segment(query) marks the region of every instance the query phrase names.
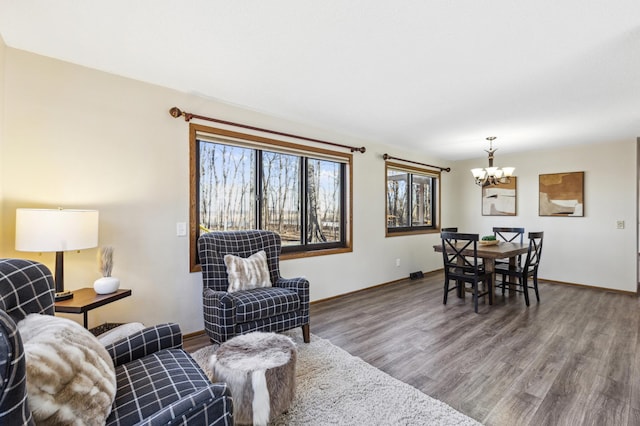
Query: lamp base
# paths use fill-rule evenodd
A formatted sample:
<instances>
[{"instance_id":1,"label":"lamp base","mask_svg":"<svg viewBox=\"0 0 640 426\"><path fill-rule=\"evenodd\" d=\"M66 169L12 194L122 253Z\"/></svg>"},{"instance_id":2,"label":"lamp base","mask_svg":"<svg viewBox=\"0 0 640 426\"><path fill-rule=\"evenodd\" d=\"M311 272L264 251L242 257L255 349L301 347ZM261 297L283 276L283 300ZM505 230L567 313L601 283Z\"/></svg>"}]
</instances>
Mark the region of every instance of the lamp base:
<instances>
[{"instance_id":1,"label":"lamp base","mask_svg":"<svg viewBox=\"0 0 640 426\"><path fill-rule=\"evenodd\" d=\"M55 298L55 302L57 302L70 299L73 298L73 294L72 291L62 291L64 292L59 292L55 293L54 300Z\"/></svg>"}]
</instances>

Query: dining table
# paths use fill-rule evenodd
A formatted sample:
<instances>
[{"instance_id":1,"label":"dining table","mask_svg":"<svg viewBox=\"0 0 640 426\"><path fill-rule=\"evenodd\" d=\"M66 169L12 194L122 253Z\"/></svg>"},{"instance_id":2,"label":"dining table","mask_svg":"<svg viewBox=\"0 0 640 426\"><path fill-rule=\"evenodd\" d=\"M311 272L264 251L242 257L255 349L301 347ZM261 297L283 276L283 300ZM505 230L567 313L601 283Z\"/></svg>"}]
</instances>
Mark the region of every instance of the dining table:
<instances>
[{"instance_id":1,"label":"dining table","mask_svg":"<svg viewBox=\"0 0 640 426\"><path fill-rule=\"evenodd\" d=\"M488 245L477 243L477 254L478 258L482 258L486 272L491 272L493 276L492 281L495 285L495 261L498 259L504 259L509 258L509 265L515 265L519 256L528 252L529 245L525 243L513 242L506 242L500 241L496 244ZM464 256L473 256L473 245L470 246L461 252ZM443 249L442 244L433 245L434 251L442 253ZM515 287L514 285L509 285L509 292L511 293ZM465 243L459 242L457 247L462 247ZM464 298L464 293L457 295ZM509 277L510 280L515 278Z\"/></svg>"}]
</instances>

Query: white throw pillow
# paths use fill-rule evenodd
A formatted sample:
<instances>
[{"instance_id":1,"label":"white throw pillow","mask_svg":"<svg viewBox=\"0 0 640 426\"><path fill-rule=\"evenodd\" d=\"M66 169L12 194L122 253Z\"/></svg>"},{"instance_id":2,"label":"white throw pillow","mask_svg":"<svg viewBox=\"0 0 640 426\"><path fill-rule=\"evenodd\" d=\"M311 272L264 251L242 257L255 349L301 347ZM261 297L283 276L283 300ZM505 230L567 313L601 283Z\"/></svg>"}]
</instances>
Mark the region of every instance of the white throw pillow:
<instances>
[{"instance_id":1,"label":"white throw pillow","mask_svg":"<svg viewBox=\"0 0 640 426\"><path fill-rule=\"evenodd\" d=\"M49 315L31 314L17 324L23 342L26 361L28 403L37 424L73 425L84 424L104 424L111 411L116 392L116 379L113 361L104 347L93 334L74 321Z\"/></svg>"},{"instance_id":2,"label":"white throw pillow","mask_svg":"<svg viewBox=\"0 0 640 426\"><path fill-rule=\"evenodd\" d=\"M224 260L227 270L229 286L227 292L241 291L261 287L271 287L272 285L267 264L266 252L263 249L247 258L243 258L228 254L224 256Z\"/></svg>"}]
</instances>

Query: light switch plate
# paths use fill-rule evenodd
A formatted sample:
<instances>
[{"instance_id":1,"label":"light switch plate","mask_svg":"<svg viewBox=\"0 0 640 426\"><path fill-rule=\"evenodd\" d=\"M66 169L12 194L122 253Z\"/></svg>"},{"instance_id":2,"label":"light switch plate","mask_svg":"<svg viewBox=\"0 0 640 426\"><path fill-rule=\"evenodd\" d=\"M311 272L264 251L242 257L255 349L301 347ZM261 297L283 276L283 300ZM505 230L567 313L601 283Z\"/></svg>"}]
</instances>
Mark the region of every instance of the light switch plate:
<instances>
[{"instance_id":1,"label":"light switch plate","mask_svg":"<svg viewBox=\"0 0 640 426\"><path fill-rule=\"evenodd\" d=\"M619 229L623 229L625 228L625 224L624 220L617 220L616 223L616 228Z\"/></svg>"},{"instance_id":2,"label":"light switch plate","mask_svg":"<svg viewBox=\"0 0 640 426\"><path fill-rule=\"evenodd\" d=\"M176 235L180 237L182 236L186 236L187 230L186 223L184 222L179 222L177 223L176 224Z\"/></svg>"}]
</instances>

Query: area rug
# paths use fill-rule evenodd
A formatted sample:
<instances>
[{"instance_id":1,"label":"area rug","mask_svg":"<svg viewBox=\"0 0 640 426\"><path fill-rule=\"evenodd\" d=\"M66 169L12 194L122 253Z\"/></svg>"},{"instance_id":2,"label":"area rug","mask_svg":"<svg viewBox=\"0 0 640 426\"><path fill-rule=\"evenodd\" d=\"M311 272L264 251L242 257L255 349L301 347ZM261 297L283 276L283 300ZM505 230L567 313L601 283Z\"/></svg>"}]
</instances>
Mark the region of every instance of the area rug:
<instances>
[{"instance_id":1,"label":"area rug","mask_svg":"<svg viewBox=\"0 0 640 426\"><path fill-rule=\"evenodd\" d=\"M300 330L286 333L294 340L298 348L298 356L296 368L296 395L290 409L275 420L271 425L303 425L307 426L342 425L481 425L479 423L438 400L432 398L413 387L396 379L336 346L324 339L311 334L311 343L305 344L302 340ZM218 347L209 346L192 353L193 357L207 374L211 378L208 360Z\"/></svg>"}]
</instances>

